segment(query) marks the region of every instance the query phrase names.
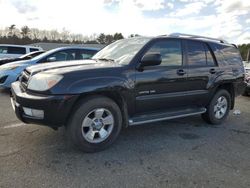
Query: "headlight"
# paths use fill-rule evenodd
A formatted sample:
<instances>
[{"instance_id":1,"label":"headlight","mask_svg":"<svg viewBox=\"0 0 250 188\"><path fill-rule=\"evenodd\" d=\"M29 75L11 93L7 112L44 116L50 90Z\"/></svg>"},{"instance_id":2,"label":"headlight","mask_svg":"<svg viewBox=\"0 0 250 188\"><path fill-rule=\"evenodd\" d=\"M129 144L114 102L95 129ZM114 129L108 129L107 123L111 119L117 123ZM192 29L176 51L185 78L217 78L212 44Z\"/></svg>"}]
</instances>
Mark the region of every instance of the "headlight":
<instances>
[{"instance_id":1,"label":"headlight","mask_svg":"<svg viewBox=\"0 0 250 188\"><path fill-rule=\"evenodd\" d=\"M38 91L45 91L51 88L57 84L63 77L64 76L59 75L55 75L39 73L31 77L28 83L28 89Z\"/></svg>"}]
</instances>

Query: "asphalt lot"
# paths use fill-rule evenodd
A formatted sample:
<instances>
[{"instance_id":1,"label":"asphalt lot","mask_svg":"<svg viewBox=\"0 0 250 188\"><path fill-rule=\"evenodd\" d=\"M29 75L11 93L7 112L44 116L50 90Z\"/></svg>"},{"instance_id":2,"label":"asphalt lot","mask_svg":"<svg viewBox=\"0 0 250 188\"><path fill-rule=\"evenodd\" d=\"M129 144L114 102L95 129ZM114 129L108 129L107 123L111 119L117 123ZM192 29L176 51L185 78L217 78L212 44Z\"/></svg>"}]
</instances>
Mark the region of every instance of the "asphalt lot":
<instances>
[{"instance_id":1,"label":"asphalt lot","mask_svg":"<svg viewBox=\"0 0 250 188\"><path fill-rule=\"evenodd\" d=\"M193 187L250 187L250 113L249 109L250 97L238 97L235 108L241 111L241 115L236 115L231 112L229 117L223 125L217 126L211 126L203 122L199 116L132 127L124 130L116 143L109 149L98 153L90 154L82 153L74 149L66 142L64 129L56 131L49 128L35 125L25 125L16 119L11 107L7 91L0 90L0 187L110 187Z\"/></svg>"}]
</instances>

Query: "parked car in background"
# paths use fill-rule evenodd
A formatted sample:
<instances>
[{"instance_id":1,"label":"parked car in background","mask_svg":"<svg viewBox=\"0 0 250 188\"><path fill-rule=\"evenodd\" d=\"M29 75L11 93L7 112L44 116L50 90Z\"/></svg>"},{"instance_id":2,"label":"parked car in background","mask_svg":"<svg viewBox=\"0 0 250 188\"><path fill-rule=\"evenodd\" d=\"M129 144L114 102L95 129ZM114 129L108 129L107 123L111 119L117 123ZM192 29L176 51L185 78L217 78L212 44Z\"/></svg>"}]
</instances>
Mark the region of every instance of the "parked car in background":
<instances>
[{"instance_id":1,"label":"parked car in background","mask_svg":"<svg viewBox=\"0 0 250 188\"><path fill-rule=\"evenodd\" d=\"M33 58L45 52L46 51L33 51L35 52L31 52L29 53L24 55L17 58L8 58L0 59L0 66L7 63L18 61L24 60L28 60Z\"/></svg>"},{"instance_id":2,"label":"parked car in background","mask_svg":"<svg viewBox=\"0 0 250 188\"><path fill-rule=\"evenodd\" d=\"M245 79L247 83L247 86L244 93L243 94L244 96L248 96L250 93L250 63L246 63L244 64L245 66L245 70L246 74L245 75Z\"/></svg>"},{"instance_id":3,"label":"parked car in background","mask_svg":"<svg viewBox=\"0 0 250 188\"><path fill-rule=\"evenodd\" d=\"M223 122L234 107L235 97L243 93L246 84L244 80L244 69L241 57L237 47L222 40L183 34L173 34L168 36L150 37L137 37L117 41L107 46L100 51L90 60L69 62L63 67L56 63L42 67L38 66L28 67L22 74L19 81L12 84L11 90L12 96L12 105L18 118L25 123L33 123L46 125L56 129L61 126L66 126L69 140L80 149L86 152L94 152L102 150L110 145L115 141L123 127L201 114L204 120L211 124L219 124Z\"/></svg>"},{"instance_id":4,"label":"parked car in background","mask_svg":"<svg viewBox=\"0 0 250 188\"><path fill-rule=\"evenodd\" d=\"M27 67L33 65L42 63L51 62L78 60L87 59L91 58L99 49L94 48L76 47L61 47L63 48L58 48L48 51L37 56L29 60L24 60L6 64L1 66L0 67L0 87L9 88L10 88L12 82L14 82L18 80L18 78L23 70Z\"/></svg>"},{"instance_id":5,"label":"parked car in background","mask_svg":"<svg viewBox=\"0 0 250 188\"><path fill-rule=\"evenodd\" d=\"M28 53L36 51L42 51L43 49L39 47L30 46L26 45L20 45L4 44L0 44L0 59L7 58L16 58Z\"/></svg>"}]
</instances>

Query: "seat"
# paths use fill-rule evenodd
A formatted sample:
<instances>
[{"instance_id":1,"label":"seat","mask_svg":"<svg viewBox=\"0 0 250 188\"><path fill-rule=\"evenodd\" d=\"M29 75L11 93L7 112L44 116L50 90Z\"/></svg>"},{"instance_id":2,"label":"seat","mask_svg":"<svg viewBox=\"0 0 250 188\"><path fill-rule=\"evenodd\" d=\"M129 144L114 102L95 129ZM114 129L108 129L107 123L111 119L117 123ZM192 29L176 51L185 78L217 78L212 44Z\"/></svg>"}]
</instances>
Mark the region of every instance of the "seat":
<instances>
[{"instance_id":1,"label":"seat","mask_svg":"<svg viewBox=\"0 0 250 188\"><path fill-rule=\"evenodd\" d=\"M68 54L66 60L74 60L74 56L72 54Z\"/></svg>"}]
</instances>

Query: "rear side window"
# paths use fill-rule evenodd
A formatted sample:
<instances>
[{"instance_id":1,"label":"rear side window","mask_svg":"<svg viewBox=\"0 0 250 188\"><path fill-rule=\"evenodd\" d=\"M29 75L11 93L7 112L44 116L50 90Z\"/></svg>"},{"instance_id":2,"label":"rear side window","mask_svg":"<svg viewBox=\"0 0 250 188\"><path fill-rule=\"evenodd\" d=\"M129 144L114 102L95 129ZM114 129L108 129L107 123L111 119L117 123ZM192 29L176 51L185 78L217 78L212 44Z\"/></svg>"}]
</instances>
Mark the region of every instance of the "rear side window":
<instances>
[{"instance_id":1,"label":"rear side window","mask_svg":"<svg viewBox=\"0 0 250 188\"><path fill-rule=\"evenodd\" d=\"M206 60L206 55L205 48L203 44L203 43L196 41L187 41L187 54L188 62L189 66L205 66L207 65Z\"/></svg>"},{"instance_id":2,"label":"rear side window","mask_svg":"<svg viewBox=\"0 0 250 188\"><path fill-rule=\"evenodd\" d=\"M8 54L26 54L26 48L20 47L8 47Z\"/></svg>"},{"instance_id":3,"label":"rear side window","mask_svg":"<svg viewBox=\"0 0 250 188\"><path fill-rule=\"evenodd\" d=\"M157 42L154 44L152 46L146 53L146 54L155 53L160 53L162 57L162 61L161 66L181 66L182 64L182 48L181 41L177 40L164 40L166 41L161 41Z\"/></svg>"},{"instance_id":4,"label":"rear side window","mask_svg":"<svg viewBox=\"0 0 250 188\"><path fill-rule=\"evenodd\" d=\"M30 52L39 51L39 49L35 48L30 48Z\"/></svg>"}]
</instances>

